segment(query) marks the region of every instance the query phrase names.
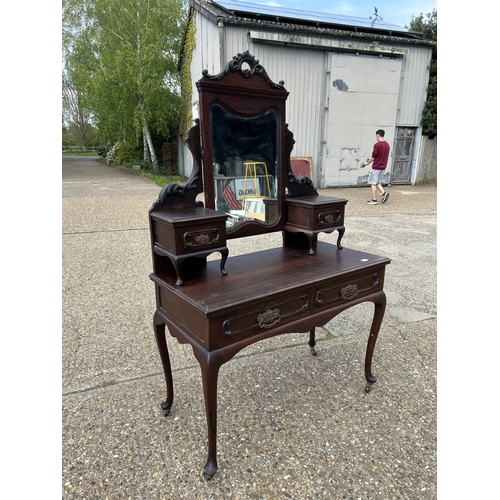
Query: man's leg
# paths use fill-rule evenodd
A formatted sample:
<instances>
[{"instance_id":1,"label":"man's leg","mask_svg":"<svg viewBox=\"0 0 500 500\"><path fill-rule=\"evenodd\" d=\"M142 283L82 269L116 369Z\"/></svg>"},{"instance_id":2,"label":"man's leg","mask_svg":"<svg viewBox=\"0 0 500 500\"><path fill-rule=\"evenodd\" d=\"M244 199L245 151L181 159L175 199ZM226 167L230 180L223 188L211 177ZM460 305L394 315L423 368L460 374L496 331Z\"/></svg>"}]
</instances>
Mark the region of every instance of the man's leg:
<instances>
[{"instance_id":1,"label":"man's leg","mask_svg":"<svg viewBox=\"0 0 500 500\"><path fill-rule=\"evenodd\" d=\"M370 184L371 188L371 200L368 200L367 203L372 205L376 205L377 203L377 184L379 181L379 176L377 175L377 171L372 170L369 175L368 178L368 184Z\"/></svg>"},{"instance_id":2,"label":"man's leg","mask_svg":"<svg viewBox=\"0 0 500 500\"><path fill-rule=\"evenodd\" d=\"M387 200L389 196L389 192L384 190L384 189L381 184L378 184L377 187L382 193L382 203L385 203Z\"/></svg>"}]
</instances>

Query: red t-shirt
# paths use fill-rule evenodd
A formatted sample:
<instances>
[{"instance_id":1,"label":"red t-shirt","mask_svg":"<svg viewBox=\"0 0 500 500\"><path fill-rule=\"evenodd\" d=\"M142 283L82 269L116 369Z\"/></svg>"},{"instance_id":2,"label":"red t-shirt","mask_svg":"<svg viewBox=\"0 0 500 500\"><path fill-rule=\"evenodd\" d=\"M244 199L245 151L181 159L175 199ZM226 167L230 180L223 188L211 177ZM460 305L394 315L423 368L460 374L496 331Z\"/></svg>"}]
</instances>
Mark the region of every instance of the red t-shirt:
<instances>
[{"instance_id":1,"label":"red t-shirt","mask_svg":"<svg viewBox=\"0 0 500 500\"><path fill-rule=\"evenodd\" d=\"M372 169L377 170L382 170L386 168L388 162L390 147L387 141L378 141L374 146L373 151L371 156L375 159L372 164Z\"/></svg>"}]
</instances>

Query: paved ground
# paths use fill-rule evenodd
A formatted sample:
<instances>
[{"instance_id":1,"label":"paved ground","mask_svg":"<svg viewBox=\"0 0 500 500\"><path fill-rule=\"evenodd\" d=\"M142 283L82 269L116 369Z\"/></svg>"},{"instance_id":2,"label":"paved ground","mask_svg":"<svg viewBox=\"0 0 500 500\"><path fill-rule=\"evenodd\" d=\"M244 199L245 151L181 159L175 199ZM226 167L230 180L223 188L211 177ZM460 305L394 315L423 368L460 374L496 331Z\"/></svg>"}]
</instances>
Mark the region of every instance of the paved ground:
<instances>
[{"instance_id":1,"label":"paved ground","mask_svg":"<svg viewBox=\"0 0 500 500\"><path fill-rule=\"evenodd\" d=\"M368 207L369 188L321 189L321 194L347 198L344 246L391 257L386 273L387 310L375 351L372 369L379 379L371 393L364 394L363 361L373 305L366 303L341 314L319 331L318 357L310 357L306 335L290 334L249 346L222 368L219 377L219 407L218 474L208 483L200 475L206 459L206 429L200 370L190 347L167 338L174 372L175 399L172 414L166 419L158 407L166 392L151 324L155 306L154 287L148 276L152 269L147 212L161 189L127 168L107 166L91 158L62 158L63 257L62 298L63 411L62 488L64 499L280 499L436 499L436 324L437 320L436 271L437 200L435 187L392 186L388 203ZM281 244L281 234L229 241L230 256ZM320 240L336 242L335 235L320 235Z\"/></svg>"}]
</instances>

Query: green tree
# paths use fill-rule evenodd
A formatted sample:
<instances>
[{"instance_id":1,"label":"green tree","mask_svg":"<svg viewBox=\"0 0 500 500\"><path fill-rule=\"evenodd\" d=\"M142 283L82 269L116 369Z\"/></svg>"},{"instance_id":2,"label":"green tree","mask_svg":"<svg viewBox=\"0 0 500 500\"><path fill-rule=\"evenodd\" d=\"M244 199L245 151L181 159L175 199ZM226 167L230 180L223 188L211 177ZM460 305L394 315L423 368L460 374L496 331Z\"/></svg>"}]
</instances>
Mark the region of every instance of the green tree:
<instances>
[{"instance_id":1,"label":"green tree","mask_svg":"<svg viewBox=\"0 0 500 500\"><path fill-rule=\"evenodd\" d=\"M85 149L85 147L90 145L94 138L94 128L91 123L92 119L90 111L84 107L81 91L73 84L67 73L63 73L62 78L62 105L64 142L74 145L78 145Z\"/></svg>"},{"instance_id":2,"label":"green tree","mask_svg":"<svg viewBox=\"0 0 500 500\"><path fill-rule=\"evenodd\" d=\"M96 147L99 145L96 128L90 123L85 123L83 131L81 126L72 122L68 125L63 124L62 129L62 146L78 146L84 151L87 147ZM82 131L85 136L85 142L82 142Z\"/></svg>"},{"instance_id":3,"label":"green tree","mask_svg":"<svg viewBox=\"0 0 500 500\"><path fill-rule=\"evenodd\" d=\"M418 17L413 16L409 24L408 28L424 34L429 39L436 42L433 48L430 70L429 82L427 92L427 99L425 104L421 123L423 128L422 133L432 138L437 135L437 10L433 8L433 11L425 16L421 13Z\"/></svg>"},{"instance_id":4,"label":"green tree","mask_svg":"<svg viewBox=\"0 0 500 500\"><path fill-rule=\"evenodd\" d=\"M63 51L65 68L71 78L82 91L82 103L91 110L97 127L103 136L119 141L127 141L142 134L144 146L144 165L146 169L151 163L155 173L160 173L159 166L152 139L152 131L166 138L175 136L180 104L180 92L176 62L185 22L186 10L183 0L63 0Z\"/></svg>"}]
</instances>

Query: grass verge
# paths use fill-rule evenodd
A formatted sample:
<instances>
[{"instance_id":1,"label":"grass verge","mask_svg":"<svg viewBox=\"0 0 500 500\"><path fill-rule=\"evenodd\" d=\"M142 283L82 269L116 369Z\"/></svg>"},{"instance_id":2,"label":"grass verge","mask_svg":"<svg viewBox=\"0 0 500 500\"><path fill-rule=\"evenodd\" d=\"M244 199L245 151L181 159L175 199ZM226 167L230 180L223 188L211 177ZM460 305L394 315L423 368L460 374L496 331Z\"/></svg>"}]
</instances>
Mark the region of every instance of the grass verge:
<instances>
[{"instance_id":1,"label":"grass verge","mask_svg":"<svg viewBox=\"0 0 500 500\"><path fill-rule=\"evenodd\" d=\"M158 186L162 187L168 184L172 184L173 183L182 185L186 182L187 178L181 175L176 174L166 175L161 175L163 174L158 175L148 171L139 170L138 173L154 182Z\"/></svg>"},{"instance_id":2,"label":"grass verge","mask_svg":"<svg viewBox=\"0 0 500 500\"><path fill-rule=\"evenodd\" d=\"M87 151L65 151L67 152L62 152L62 156L98 156L97 152Z\"/></svg>"},{"instance_id":3,"label":"grass verge","mask_svg":"<svg viewBox=\"0 0 500 500\"><path fill-rule=\"evenodd\" d=\"M178 184L182 185L186 182L188 178L182 175L176 174L171 174L167 175L161 174L155 174L149 170L133 170L133 165L140 162L123 162L120 166L128 168L140 175L147 178L153 182L160 187L170 184ZM100 162L107 164L106 159L100 158Z\"/></svg>"}]
</instances>

